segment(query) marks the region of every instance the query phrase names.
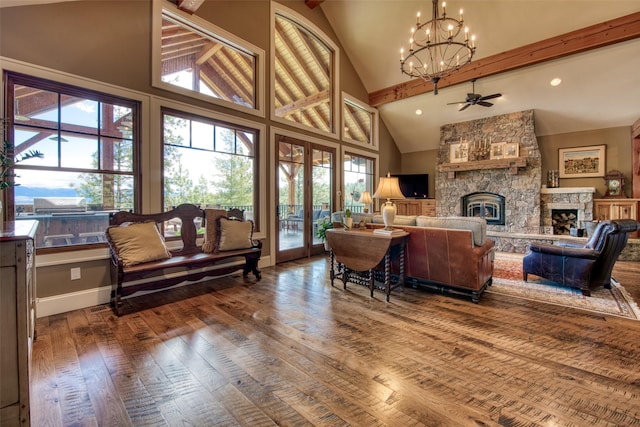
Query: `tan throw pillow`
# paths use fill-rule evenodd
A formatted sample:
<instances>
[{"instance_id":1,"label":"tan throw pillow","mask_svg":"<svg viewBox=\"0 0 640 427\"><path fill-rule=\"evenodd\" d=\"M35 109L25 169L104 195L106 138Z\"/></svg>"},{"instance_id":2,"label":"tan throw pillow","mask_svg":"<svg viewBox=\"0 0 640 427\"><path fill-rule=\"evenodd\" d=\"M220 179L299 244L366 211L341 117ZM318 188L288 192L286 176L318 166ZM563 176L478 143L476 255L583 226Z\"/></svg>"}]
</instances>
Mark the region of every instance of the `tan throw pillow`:
<instances>
[{"instance_id":1,"label":"tan throw pillow","mask_svg":"<svg viewBox=\"0 0 640 427\"><path fill-rule=\"evenodd\" d=\"M218 228L219 224L218 218L223 217L227 217L227 211L221 209L205 208L205 229L204 242L202 246L202 251L206 253L214 253L218 251L217 244L218 244L219 234Z\"/></svg>"},{"instance_id":2,"label":"tan throw pillow","mask_svg":"<svg viewBox=\"0 0 640 427\"><path fill-rule=\"evenodd\" d=\"M157 229L155 222L144 222L118 226L112 226L107 229L107 236L118 256L122 261L124 266L127 267L147 262L171 258L171 254L165 245L164 239Z\"/></svg>"},{"instance_id":3,"label":"tan throw pillow","mask_svg":"<svg viewBox=\"0 0 640 427\"><path fill-rule=\"evenodd\" d=\"M220 216L218 227L219 232L218 251L226 251L250 248L254 245L252 243L253 221L245 221L231 220Z\"/></svg>"}]
</instances>

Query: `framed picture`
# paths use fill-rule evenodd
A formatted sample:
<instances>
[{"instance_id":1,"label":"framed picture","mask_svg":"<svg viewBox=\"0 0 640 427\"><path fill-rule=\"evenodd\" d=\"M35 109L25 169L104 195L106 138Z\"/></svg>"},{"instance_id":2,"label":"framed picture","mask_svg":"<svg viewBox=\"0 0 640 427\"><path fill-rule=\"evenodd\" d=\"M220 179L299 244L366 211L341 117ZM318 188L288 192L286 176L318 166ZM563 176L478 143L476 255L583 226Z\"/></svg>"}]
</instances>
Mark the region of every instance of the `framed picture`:
<instances>
[{"instance_id":1,"label":"framed picture","mask_svg":"<svg viewBox=\"0 0 640 427\"><path fill-rule=\"evenodd\" d=\"M505 147L506 143L502 142L498 143L491 143L490 148L490 159L502 159L504 156Z\"/></svg>"},{"instance_id":2,"label":"framed picture","mask_svg":"<svg viewBox=\"0 0 640 427\"><path fill-rule=\"evenodd\" d=\"M606 145L593 146L559 149L559 174L560 178L574 178L603 177L605 174L605 161Z\"/></svg>"},{"instance_id":3,"label":"framed picture","mask_svg":"<svg viewBox=\"0 0 640 427\"><path fill-rule=\"evenodd\" d=\"M519 143L517 142L513 142L505 144L503 158L515 158L519 157Z\"/></svg>"},{"instance_id":4,"label":"framed picture","mask_svg":"<svg viewBox=\"0 0 640 427\"><path fill-rule=\"evenodd\" d=\"M451 144L450 149L450 162L453 163L464 162L468 161L469 147L468 141L461 143Z\"/></svg>"}]
</instances>

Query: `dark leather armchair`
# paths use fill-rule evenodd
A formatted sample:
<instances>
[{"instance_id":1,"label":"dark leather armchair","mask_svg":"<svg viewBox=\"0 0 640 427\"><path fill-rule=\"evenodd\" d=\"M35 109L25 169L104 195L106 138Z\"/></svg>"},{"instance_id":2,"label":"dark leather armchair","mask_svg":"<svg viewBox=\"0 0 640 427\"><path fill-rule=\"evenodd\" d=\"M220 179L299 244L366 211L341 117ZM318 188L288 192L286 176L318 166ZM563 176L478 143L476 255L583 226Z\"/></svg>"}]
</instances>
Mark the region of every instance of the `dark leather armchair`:
<instances>
[{"instance_id":1,"label":"dark leather armchair","mask_svg":"<svg viewBox=\"0 0 640 427\"><path fill-rule=\"evenodd\" d=\"M523 277L526 282L529 274L533 274L572 288L580 289L585 296L590 296L591 290L601 286L611 289L611 273L614 265L620 254L626 245L628 238L628 233L639 229L640 223L631 219L619 219L600 222L589 241L583 247L531 243L523 260Z\"/></svg>"}]
</instances>

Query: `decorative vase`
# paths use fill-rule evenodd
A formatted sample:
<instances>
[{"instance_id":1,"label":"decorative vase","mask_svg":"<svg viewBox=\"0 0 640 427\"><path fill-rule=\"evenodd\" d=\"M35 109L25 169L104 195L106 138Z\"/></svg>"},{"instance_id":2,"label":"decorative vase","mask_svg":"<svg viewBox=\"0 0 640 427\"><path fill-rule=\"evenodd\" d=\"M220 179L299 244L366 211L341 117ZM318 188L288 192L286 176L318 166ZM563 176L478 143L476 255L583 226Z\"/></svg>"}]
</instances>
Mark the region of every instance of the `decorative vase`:
<instances>
[{"instance_id":1,"label":"decorative vase","mask_svg":"<svg viewBox=\"0 0 640 427\"><path fill-rule=\"evenodd\" d=\"M325 238L324 243L324 250L328 252L331 249L327 240Z\"/></svg>"},{"instance_id":2,"label":"decorative vase","mask_svg":"<svg viewBox=\"0 0 640 427\"><path fill-rule=\"evenodd\" d=\"M353 224L353 218L351 217L346 217L345 220L345 224L348 229L351 229Z\"/></svg>"},{"instance_id":3,"label":"decorative vase","mask_svg":"<svg viewBox=\"0 0 640 427\"><path fill-rule=\"evenodd\" d=\"M559 187L559 171L557 170L551 170L547 171L547 187L550 188L555 188Z\"/></svg>"},{"instance_id":4,"label":"decorative vase","mask_svg":"<svg viewBox=\"0 0 640 427\"><path fill-rule=\"evenodd\" d=\"M391 229L394 222L395 217L396 213L396 208L393 203L388 201L389 202L385 202L382 208L382 212L383 220L385 225L385 229Z\"/></svg>"}]
</instances>

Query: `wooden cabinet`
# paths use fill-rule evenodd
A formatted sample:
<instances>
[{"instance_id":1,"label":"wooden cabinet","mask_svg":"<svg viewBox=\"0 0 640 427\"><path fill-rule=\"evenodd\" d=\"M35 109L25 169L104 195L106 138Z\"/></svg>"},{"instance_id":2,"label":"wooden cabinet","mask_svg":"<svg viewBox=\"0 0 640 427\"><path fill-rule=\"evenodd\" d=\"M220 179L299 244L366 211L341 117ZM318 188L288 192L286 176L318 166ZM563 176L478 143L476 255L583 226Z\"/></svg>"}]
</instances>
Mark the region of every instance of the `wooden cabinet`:
<instances>
[{"instance_id":1,"label":"wooden cabinet","mask_svg":"<svg viewBox=\"0 0 640 427\"><path fill-rule=\"evenodd\" d=\"M640 220L639 211L640 199L594 199L594 219L597 220L625 219L631 219ZM638 237L638 232L629 234L633 238Z\"/></svg>"},{"instance_id":2,"label":"wooden cabinet","mask_svg":"<svg viewBox=\"0 0 640 427\"><path fill-rule=\"evenodd\" d=\"M38 223L37 221L6 222L0 232L0 321L0 373L0 425L6 427L30 425L29 383L29 374L31 359L31 347L35 334L35 304L36 298L35 291L36 283L34 262L35 258L34 240Z\"/></svg>"},{"instance_id":3,"label":"wooden cabinet","mask_svg":"<svg viewBox=\"0 0 640 427\"><path fill-rule=\"evenodd\" d=\"M417 215L430 216L436 216L436 203L435 199L404 199L395 201L396 207L396 215L412 215L419 216Z\"/></svg>"}]
</instances>

